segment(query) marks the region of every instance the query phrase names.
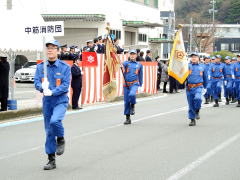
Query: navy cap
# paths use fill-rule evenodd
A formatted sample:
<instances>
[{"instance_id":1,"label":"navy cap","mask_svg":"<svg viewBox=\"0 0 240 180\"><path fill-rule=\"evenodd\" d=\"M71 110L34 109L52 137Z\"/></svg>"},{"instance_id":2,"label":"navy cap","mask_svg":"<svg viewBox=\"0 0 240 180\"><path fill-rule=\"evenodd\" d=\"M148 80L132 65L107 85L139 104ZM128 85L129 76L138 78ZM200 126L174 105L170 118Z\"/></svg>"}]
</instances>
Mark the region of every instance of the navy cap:
<instances>
[{"instance_id":1,"label":"navy cap","mask_svg":"<svg viewBox=\"0 0 240 180\"><path fill-rule=\"evenodd\" d=\"M132 49L132 51L131 49L129 53L132 54L137 54L136 50L134 49Z\"/></svg>"},{"instance_id":2,"label":"navy cap","mask_svg":"<svg viewBox=\"0 0 240 180\"><path fill-rule=\"evenodd\" d=\"M216 55L216 58L218 58L222 59L222 56L220 55Z\"/></svg>"},{"instance_id":3,"label":"navy cap","mask_svg":"<svg viewBox=\"0 0 240 180\"><path fill-rule=\"evenodd\" d=\"M48 41L46 44L46 47L51 44L52 45L54 45L58 47L59 49L61 47L60 43L56 40L50 40L52 41Z\"/></svg>"},{"instance_id":4,"label":"navy cap","mask_svg":"<svg viewBox=\"0 0 240 180\"><path fill-rule=\"evenodd\" d=\"M225 59L226 60L228 60L232 58L230 56L226 56Z\"/></svg>"},{"instance_id":5,"label":"navy cap","mask_svg":"<svg viewBox=\"0 0 240 180\"><path fill-rule=\"evenodd\" d=\"M62 44L61 48L67 48L67 44L63 45Z\"/></svg>"},{"instance_id":6,"label":"navy cap","mask_svg":"<svg viewBox=\"0 0 240 180\"><path fill-rule=\"evenodd\" d=\"M74 49L78 47L79 46L73 46L75 45L71 46L70 45L70 49Z\"/></svg>"},{"instance_id":7,"label":"navy cap","mask_svg":"<svg viewBox=\"0 0 240 180\"><path fill-rule=\"evenodd\" d=\"M196 52L194 52L190 54L190 57L194 56L198 56L200 55Z\"/></svg>"}]
</instances>

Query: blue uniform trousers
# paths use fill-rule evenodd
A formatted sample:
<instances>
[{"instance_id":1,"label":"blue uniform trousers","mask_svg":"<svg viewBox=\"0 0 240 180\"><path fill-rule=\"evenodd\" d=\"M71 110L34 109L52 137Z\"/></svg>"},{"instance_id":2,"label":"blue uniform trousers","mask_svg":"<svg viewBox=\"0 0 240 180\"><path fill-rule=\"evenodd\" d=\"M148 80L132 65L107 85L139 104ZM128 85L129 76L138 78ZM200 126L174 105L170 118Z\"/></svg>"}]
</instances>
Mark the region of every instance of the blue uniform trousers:
<instances>
[{"instance_id":1,"label":"blue uniform trousers","mask_svg":"<svg viewBox=\"0 0 240 180\"><path fill-rule=\"evenodd\" d=\"M232 89L233 85L233 80L224 80L224 96L225 98L229 98L232 97L233 91L233 87Z\"/></svg>"},{"instance_id":2,"label":"blue uniform trousers","mask_svg":"<svg viewBox=\"0 0 240 180\"><path fill-rule=\"evenodd\" d=\"M190 119L195 119L196 117L196 112L198 109L199 111L201 107L202 99L201 99L203 87L201 86L193 88L192 87L189 91L188 88L186 91L188 103L189 108L188 113L189 120Z\"/></svg>"},{"instance_id":3,"label":"blue uniform trousers","mask_svg":"<svg viewBox=\"0 0 240 180\"><path fill-rule=\"evenodd\" d=\"M236 96L237 100L240 100L240 80L236 80L235 83Z\"/></svg>"},{"instance_id":4,"label":"blue uniform trousers","mask_svg":"<svg viewBox=\"0 0 240 180\"><path fill-rule=\"evenodd\" d=\"M211 82L212 80L212 84L213 96L214 100L218 100L219 99L219 95L221 94L222 83L222 79L212 79Z\"/></svg>"},{"instance_id":5,"label":"blue uniform trousers","mask_svg":"<svg viewBox=\"0 0 240 180\"><path fill-rule=\"evenodd\" d=\"M46 138L45 149L46 154L54 154L56 151L56 137L64 137L64 129L62 123L62 121L66 112L68 106L68 102L58 102L56 97L50 96L52 97L44 97L43 100L43 108L44 122L46 134Z\"/></svg>"},{"instance_id":6,"label":"blue uniform trousers","mask_svg":"<svg viewBox=\"0 0 240 180\"><path fill-rule=\"evenodd\" d=\"M208 81L206 88L206 93L204 95L205 98L209 99L210 97L211 95L212 97L212 86L211 81Z\"/></svg>"},{"instance_id":7,"label":"blue uniform trousers","mask_svg":"<svg viewBox=\"0 0 240 180\"><path fill-rule=\"evenodd\" d=\"M124 115L130 114L130 110L131 104L136 104L136 93L138 89L139 86L137 85L132 85L131 87L130 85L128 89L128 87L124 87Z\"/></svg>"}]
</instances>

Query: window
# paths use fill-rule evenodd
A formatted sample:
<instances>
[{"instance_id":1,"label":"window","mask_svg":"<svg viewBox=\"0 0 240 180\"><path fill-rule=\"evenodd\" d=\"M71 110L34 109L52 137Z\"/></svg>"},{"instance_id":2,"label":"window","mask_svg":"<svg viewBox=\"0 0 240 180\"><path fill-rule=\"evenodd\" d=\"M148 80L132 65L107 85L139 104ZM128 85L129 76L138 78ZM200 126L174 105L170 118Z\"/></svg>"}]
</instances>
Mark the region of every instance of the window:
<instances>
[{"instance_id":1,"label":"window","mask_svg":"<svg viewBox=\"0 0 240 180\"><path fill-rule=\"evenodd\" d=\"M225 50L229 51L229 44L227 43L222 43L221 46L221 50Z\"/></svg>"},{"instance_id":2,"label":"window","mask_svg":"<svg viewBox=\"0 0 240 180\"><path fill-rule=\"evenodd\" d=\"M144 0L144 3L147 5L149 5L149 0Z\"/></svg>"},{"instance_id":3,"label":"window","mask_svg":"<svg viewBox=\"0 0 240 180\"><path fill-rule=\"evenodd\" d=\"M230 28L226 28L226 32L230 32Z\"/></svg>"},{"instance_id":4,"label":"window","mask_svg":"<svg viewBox=\"0 0 240 180\"><path fill-rule=\"evenodd\" d=\"M167 34L163 34L162 37L163 39L167 39L168 38Z\"/></svg>"},{"instance_id":5,"label":"window","mask_svg":"<svg viewBox=\"0 0 240 180\"><path fill-rule=\"evenodd\" d=\"M234 44L231 44L231 51L239 52L240 50L240 44L236 43L232 43Z\"/></svg>"},{"instance_id":6,"label":"window","mask_svg":"<svg viewBox=\"0 0 240 180\"><path fill-rule=\"evenodd\" d=\"M154 0L154 7L157 8L158 8L158 0Z\"/></svg>"},{"instance_id":7,"label":"window","mask_svg":"<svg viewBox=\"0 0 240 180\"><path fill-rule=\"evenodd\" d=\"M145 34L139 34L138 36L138 40L142 42L147 42L147 35Z\"/></svg>"},{"instance_id":8,"label":"window","mask_svg":"<svg viewBox=\"0 0 240 180\"><path fill-rule=\"evenodd\" d=\"M114 34L116 38L121 39L121 31L119 30L110 30L110 34Z\"/></svg>"}]
</instances>

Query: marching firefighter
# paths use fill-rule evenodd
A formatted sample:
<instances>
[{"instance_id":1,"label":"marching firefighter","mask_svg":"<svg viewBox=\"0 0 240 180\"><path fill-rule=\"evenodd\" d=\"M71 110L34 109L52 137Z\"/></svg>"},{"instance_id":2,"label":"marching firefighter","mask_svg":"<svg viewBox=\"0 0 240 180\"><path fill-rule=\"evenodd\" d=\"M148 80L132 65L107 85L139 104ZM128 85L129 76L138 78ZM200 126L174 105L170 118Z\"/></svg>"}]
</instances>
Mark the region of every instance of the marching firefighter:
<instances>
[{"instance_id":1,"label":"marching firefighter","mask_svg":"<svg viewBox=\"0 0 240 180\"><path fill-rule=\"evenodd\" d=\"M63 155L65 147L64 130L62 123L67 109L69 100L67 95L70 83L71 71L69 66L64 62L58 59L58 55L60 46L59 41L53 40L46 43L47 52L47 56L48 60L46 61L47 69L47 79L44 78L44 63L38 64L34 80L35 88L43 94L43 105L42 107L43 111L44 121L46 136L45 151L48 156L49 162L44 166L44 170L51 170L56 168L55 155Z\"/></svg>"},{"instance_id":2,"label":"marching firefighter","mask_svg":"<svg viewBox=\"0 0 240 180\"><path fill-rule=\"evenodd\" d=\"M236 95L237 103L238 101L237 107L240 107L240 55L237 56L237 61L234 65L234 71L235 81Z\"/></svg>"},{"instance_id":3,"label":"marching firefighter","mask_svg":"<svg viewBox=\"0 0 240 180\"><path fill-rule=\"evenodd\" d=\"M189 125L190 126L195 126L196 124L196 119L200 119L200 112L202 100L202 96L203 88L206 88L206 77L205 73L207 73L205 70L204 65L199 63L200 59L198 53L193 53L189 56L191 57L191 62L189 65L189 75L187 79L187 87L186 91L189 109L188 112L188 117L191 121Z\"/></svg>"},{"instance_id":4,"label":"marching firefighter","mask_svg":"<svg viewBox=\"0 0 240 180\"><path fill-rule=\"evenodd\" d=\"M231 97L233 96L233 64L231 64L231 57L227 56L225 58L225 62L223 71L224 79L224 96L226 99L226 103L224 104L229 105Z\"/></svg>"},{"instance_id":5,"label":"marching firefighter","mask_svg":"<svg viewBox=\"0 0 240 180\"><path fill-rule=\"evenodd\" d=\"M223 78L223 71L224 65L220 62L222 57L220 55L216 55L216 58L215 63L214 63L211 65L210 74L212 86L213 92L213 96L215 103L213 106L214 107L219 107L219 102L218 104L221 94Z\"/></svg>"},{"instance_id":6,"label":"marching firefighter","mask_svg":"<svg viewBox=\"0 0 240 180\"><path fill-rule=\"evenodd\" d=\"M138 62L136 62L137 54L136 50L131 50L130 53L130 60L123 63L124 71L124 77L125 81L124 88L124 115L126 115L126 121L123 123L126 125L131 124L131 120L130 115L134 115L135 114L136 94L137 90L142 91L141 87L143 83L143 65Z\"/></svg>"},{"instance_id":7,"label":"marching firefighter","mask_svg":"<svg viewBox=\"0 0 240 180\"><path fill-rule=\"evenodd\" d=\"M212 94L211 91L212 91L211 88L211 82L209 78L209 71L211 64L211 58L209 57L205 57L204 60L204 67L206 72L205 74L206 78L205 76L206 82L206 91L204 95L205 99L205 104L209 104L211 95Z\"/></svg>"}]
</instances>

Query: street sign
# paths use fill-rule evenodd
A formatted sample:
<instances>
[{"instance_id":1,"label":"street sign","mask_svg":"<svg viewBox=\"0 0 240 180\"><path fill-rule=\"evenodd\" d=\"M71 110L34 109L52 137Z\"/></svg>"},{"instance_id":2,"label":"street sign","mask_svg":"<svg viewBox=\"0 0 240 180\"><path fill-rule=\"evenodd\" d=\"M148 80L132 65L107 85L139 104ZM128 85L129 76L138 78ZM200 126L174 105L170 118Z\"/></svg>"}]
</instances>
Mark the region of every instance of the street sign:
<instances>
[{"instance_id":1,"label":"street sign","mask_svg":"<svg viewBox=\"0 0 240 180\"><path fill-rule=\"evenodd\" d=\"M29 35L33 35L50 36L64 36L64 22L62 21L54 21L52 22L45 22L42 24L31 25L25 26L24 30L25 34Z\"/></svg>"}]
</instances>

